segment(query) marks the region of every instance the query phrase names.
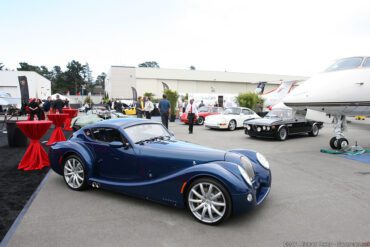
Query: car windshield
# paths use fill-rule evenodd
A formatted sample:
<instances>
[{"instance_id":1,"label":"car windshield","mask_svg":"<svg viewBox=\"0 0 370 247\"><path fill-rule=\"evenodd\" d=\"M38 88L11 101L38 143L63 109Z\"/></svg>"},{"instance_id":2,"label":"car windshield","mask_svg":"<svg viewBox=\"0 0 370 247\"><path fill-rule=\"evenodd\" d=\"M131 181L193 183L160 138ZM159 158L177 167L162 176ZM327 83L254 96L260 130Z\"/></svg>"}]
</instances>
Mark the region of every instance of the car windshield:
<instances>
[{"instance_id":1,"label":"car windshield","mask_svg":"<svg viewBox=\"0 0 370 247\"><path fill-rule=\"evenodd\" d=\"M293 111L290 109L273 109L264 117L267 118L273 118L288 119L292 119L294 114L293 115Z\"/></svg>"},{"instance_id":2,"label":"car windshield","mask_svg":"<svg viewBox=\"0 0 370 247\"><path fill-rule=\"evenodd\" d=\"M337 61L326 69L325 72L329 72L334 71L351 69L358 68L361 64L364 58L362 57L350 57L352 58L347 58L341 59Z\"/></svg>"},{"instance_id":3,"label":"car windshield","mask_svg":"<svg viewBox=\"0 0 370 247\"><path fill-rule=\"evenodd\" d=\"M222 108L220 107L212 107L210 112L217 113L222 112Z\"/></svg>"},{"instance_id":4,"label":"car windshield","mask_svg":"<svg viewBox=\"0 0 370 247\"><path fill-rule=\"evenodd\" d=\"M198 111L199 112L208 112L209 108L204 106L202 107L200 107Z\"/></svg>"},{"instance_id":5,"label":"car windshield","mask_svg":"<svg viewBox=\"0 0 370 247\"><path fill-rule=\"evenodd\" d=\"M168 131L160 124L154 124L141 124L125 128L125 131L130 139L135 143L137 143L158 139L167 139L171 138L171 137Z\"/></svg>"},{"instance_id":6,"label":"car windshield","mask_svg":"<svg viewBox=\"0 0 370 247\"><path fill-rule=\"evenodd\" d=\"M241 109L239 108L228 108L222 113L225 115L240 115Z\"/></svg>"}]
</instances>

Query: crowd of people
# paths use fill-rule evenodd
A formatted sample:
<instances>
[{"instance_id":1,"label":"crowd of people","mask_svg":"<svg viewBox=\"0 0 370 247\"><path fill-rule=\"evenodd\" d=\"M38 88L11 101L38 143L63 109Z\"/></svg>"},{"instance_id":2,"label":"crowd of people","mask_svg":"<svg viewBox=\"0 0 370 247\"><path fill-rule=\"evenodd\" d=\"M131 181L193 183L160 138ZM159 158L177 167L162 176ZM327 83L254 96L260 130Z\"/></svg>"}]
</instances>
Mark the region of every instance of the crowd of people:
<instances>
[{"instance_id":1,"label":"crowd of people","mask_svg":"<svg viewBox=\"0 0 370 247\"><path fill-rule=\"evenodd\" d=\"M52 100L50 96L45 100L38 99L36 98L31 98L28 102L24 102L23 101L21 110L23 114L29 114L29 120L35 120L35 116L38 120L45 120L45 115L49 113L50 111L55 112L63 113L63 108L65 107L69 107L69 101L60 99L59 95L57 95L55 100Z\"/></svg>"}]
</instances>

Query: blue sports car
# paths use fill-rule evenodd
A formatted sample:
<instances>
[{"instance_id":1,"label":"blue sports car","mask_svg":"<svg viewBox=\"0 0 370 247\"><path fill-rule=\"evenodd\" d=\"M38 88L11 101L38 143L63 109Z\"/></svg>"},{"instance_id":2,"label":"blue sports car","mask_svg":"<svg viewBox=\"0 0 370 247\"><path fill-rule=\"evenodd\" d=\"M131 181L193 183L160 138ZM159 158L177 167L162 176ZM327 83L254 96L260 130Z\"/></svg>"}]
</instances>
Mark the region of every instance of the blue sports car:
<instances>
[{"instance_id":1,"label":"blue sports car","mask_svg":"<svg viewBox=\"0 0 370 247\"><path fill-rule=\"evenodd\" d=\"M192 215L200 222L211 225L220 223L226 219L232 214L239 214L262 203L270 191L271 181L271 174L268 161L259 153L244 149L225 151L214 149L176 140L171 132L166 129L162 124L154 121L134 118L122 118L102 121L85 127L74 133L68 141L56 143L48 150L52 169L57 173L63 176L68 187L74 190L82 190L91 187L112 190L169 205L182 208L188 208Z\"/></svg>"}]
</instances>

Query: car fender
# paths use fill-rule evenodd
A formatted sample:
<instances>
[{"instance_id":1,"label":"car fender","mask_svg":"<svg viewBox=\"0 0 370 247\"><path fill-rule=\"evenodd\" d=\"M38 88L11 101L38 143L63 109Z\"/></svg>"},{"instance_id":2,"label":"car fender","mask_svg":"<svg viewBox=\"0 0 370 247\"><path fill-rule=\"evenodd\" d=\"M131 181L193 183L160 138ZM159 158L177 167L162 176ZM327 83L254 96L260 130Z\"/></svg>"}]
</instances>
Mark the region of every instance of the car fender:
<instances>
[{"instance_id":1,"label":"car fender","mask_svg":"<svg viewBox=\"0 0 370 247\"><path fill-rule=\"evenodd\" d=\"M63 161L67 156L72 154L76 155L81 158L85 165L88 172L87 176L91 178L92 174L94 161L94 156L90 150L86 145L81 142L75 142L67 141L65 142L59 142L50 147L49 152L49 156L52 169L56 172L61 175L63 174L62 165L63 167Z\"/></svg>"},{"instance_id":2,"label":"car fender","mask_svg":"<svg viewBox=\"0 0 370 247\"><path fill-rule=\"evenodd\" d=\"M214 179L218 181L225 186L231 195L236 194L240 194L248 192L250 188L248 186L241 176L239 172L236 164L229 162L220 161L213 162L195 165L185 170L188 175L186 182L186 186L184 192L188 189L191 182L198 178L205 177L209 177Z\"/></svg>"}]
</instances>

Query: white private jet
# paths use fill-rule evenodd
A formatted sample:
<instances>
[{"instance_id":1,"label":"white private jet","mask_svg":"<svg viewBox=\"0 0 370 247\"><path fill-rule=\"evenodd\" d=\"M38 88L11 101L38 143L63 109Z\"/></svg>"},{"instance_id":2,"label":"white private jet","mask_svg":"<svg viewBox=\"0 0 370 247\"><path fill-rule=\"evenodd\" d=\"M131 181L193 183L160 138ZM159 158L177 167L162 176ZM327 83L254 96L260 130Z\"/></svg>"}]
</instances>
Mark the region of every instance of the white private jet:
<instances>
[{"instance_id":1,"label":"white private jet","mask_svg":"<svg viewBox=\"0 0 370 247\"><path fill-rule=\"evenodd\" d=\"M333 117L333 121L335 124L335 137L331 138L330 145L333 149L340 149L346 147L349 143L343 133L346 122L346 116L356 116L361 115L366 116L370 116L370 57L361 56L357 57L353 57L340 59L323 72L307 80L284 98L285 105L301 110L305 110L309 109L323 112Z\"/></svg>"},{"instance_id":2,"label":"white private jet","mask_svg":"<svg viewBox=\"0 0 370 247\"><path fill-rule=\"evenodd\" d=\"M298 81L282 81L280 85L275 89L269 92L265 93L263 93L264 87L265 87L265 83L259 83L255 91L257 94L262 93L260 96L264 101L263 106L263 110L264 112L269 111L276 105L282 102L283 102L284 97L290 93L295 87L297 85Z\"/></svg>"}]
</instances>

